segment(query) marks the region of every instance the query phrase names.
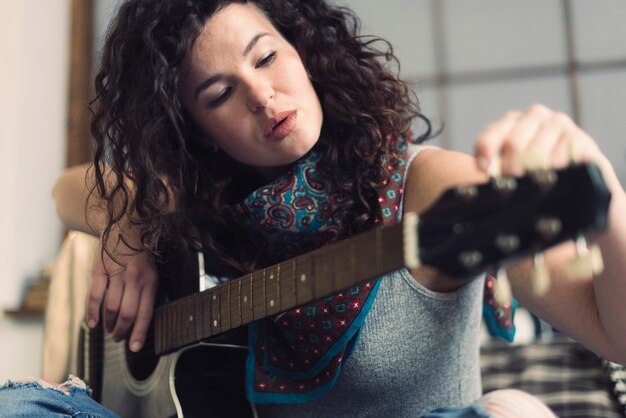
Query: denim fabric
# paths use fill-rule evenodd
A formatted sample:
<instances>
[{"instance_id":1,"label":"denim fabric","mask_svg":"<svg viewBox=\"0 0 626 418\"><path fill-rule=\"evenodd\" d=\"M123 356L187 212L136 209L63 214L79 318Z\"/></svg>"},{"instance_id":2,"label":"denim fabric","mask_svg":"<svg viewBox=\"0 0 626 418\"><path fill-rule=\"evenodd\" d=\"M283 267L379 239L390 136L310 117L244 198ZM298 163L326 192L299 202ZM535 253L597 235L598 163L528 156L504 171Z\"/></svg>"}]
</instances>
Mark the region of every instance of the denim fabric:
<instances>
[{"instance_id":1,"label":"denim fabric","mask_svg":"<svg viewBox=\"0 0 626 418\"><path fill-rule=\"evenodd\" d=\"M90 391L80 379L71 377L63 386L66 391L52 387L36 380L25 382L9 381L0 387L0 418L65 418L69 417L82 418L120 418L115 414L109 411L90 397Z\"/></svg>"},{"instance_id":2,"label":"denim fabric","mask_svg":"<svg viewBox=\"0 0 626 418\"><path fill-rule=\"evenodd\" d=\"M460 408L439 408L424 415L420 418L491 418L491 416L483 407L477 400L476 402L466 407Z\"/></svg>"}]
</instances>

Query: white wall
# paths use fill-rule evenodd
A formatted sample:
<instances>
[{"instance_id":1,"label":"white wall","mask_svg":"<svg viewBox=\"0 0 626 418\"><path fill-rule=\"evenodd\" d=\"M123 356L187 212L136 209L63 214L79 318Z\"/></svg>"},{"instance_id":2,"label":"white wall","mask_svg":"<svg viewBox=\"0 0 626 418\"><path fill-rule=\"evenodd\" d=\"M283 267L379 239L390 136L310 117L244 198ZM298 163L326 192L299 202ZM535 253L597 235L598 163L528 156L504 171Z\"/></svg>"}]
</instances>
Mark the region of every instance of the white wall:
<instances>
[{"instance_id":1,"label":"white wall","mask_svg":"<svg viewBox=\"0 0 626 418\"><path fill-rule=\"evenodd\" d=\"M54 259L60 243L62 230L55 213L50 193L54 180L64 167L67 114L69 23L69 0L1 0L0 5L0 49L4 58L0 70L0 309L15 308L19 302L23 284L29 278L35 276L43 264ZM3 342L0 346L0 381L11 376L38 375L40 371L41 320L13 320L0 313L0 332Z\"/></svg>"}]
</instances>

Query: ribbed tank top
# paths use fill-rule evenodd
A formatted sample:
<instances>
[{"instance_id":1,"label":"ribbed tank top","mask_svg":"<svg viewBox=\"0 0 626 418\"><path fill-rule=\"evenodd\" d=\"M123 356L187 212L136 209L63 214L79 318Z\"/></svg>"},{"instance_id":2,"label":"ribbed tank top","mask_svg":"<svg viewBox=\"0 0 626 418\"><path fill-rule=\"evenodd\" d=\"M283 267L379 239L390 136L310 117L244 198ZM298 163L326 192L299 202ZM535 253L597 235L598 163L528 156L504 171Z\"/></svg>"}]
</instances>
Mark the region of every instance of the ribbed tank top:
<instances>
[{"instance_id":1,"label":"ribbed tank top","mask_svg":"<svg viewBox=\"0 0 626 418\"><path fill-rule=\"evenodd\" d=\"M418 283L406 269L401 269L383 277L376 299L366 319L354 351L345 362L337 383L327 394L314 401L299 405L256 405L261 418L277 418L400 417L416 418L433 409L445 406L462 406L475 401L481 393L479 345L484 279L475 279L454 292L446 293L433 292ZM412 146L410 152L412 157L426 147Z\"/></svg>"}]
</instances>

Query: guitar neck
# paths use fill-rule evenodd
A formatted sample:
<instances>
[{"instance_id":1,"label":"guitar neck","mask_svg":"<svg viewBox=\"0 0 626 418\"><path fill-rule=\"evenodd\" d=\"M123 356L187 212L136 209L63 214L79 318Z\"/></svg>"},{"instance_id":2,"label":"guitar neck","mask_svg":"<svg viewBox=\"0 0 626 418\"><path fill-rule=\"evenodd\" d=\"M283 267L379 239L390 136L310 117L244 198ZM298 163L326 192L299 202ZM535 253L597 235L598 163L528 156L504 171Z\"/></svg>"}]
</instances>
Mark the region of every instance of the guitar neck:
<instances>
[{"instance_id":1,"label":"guitar neck","mask_svg":"<svg viewBox=\"0 0 626 418\"><path fill-rule=\"evenodd\" d=\"M582 234L606 229L610 194L598 167L586 163L554 171L541 171L516 178L496 178L488 183L451 188L423 213L418 227L417 215L405 213L403 222L387 228L378 228L239 278L209 290L179 299L159 308L155 315L155 345L157 354L169 352L263 318L288 310L406 266L412 268L424 264L435 268L451 277L470 277L502 263L533 254Z\"/></svg>"},{"instance_id":2,"label":"guitar neck","mask_svg":"<svg viewBox=\"0 0 626 418\"><path fill-rule=\"evenodd\" d=\"M402 223L386 228L377 228L255 272L202 292L187 296L159 307L155 313L154 329L155 333L155 350L157 354L167 353L252 322L310 302L414 263L417 257L415 240L417 220L410 217ZM405 253L415 254L412 259L406 259Z\"/></svg>"}]
</instances>

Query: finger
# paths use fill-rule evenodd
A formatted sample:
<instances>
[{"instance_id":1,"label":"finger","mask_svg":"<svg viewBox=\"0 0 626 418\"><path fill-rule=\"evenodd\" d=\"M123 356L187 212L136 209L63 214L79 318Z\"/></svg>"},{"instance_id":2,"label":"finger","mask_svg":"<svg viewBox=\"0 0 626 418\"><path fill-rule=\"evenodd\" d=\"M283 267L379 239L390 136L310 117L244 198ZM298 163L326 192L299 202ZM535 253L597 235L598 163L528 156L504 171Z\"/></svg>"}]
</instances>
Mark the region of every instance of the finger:
<instances>
[{"instance_id":1,"label":"finger","mask_svg":"<svg viewBox=\"0 0 626 418\"><path fill-rule=\"evenodd\" d=\"M104 324L107 331L112 332L116 323L124 291L124 277L123 279L124 272L113 275L109 277L109 284L106 295L104 306Z\"/></svg>"},{"instance_id":2,"label":"finger","mask_svg":"<svg viewBox=\"0 0 626 418\"><path fill-rule=\"evenodd\" d=\"M502 143L507 136L511 131L518 120L521 116L520 112L512 111L507 114L496 122L489 125L483 130L476 141L474 153L479 169L490 174L496 165L499 165L499 156Z\"/></svg>"},{"instance_id":3,"label":"finger","mask_svg":"<svg viewBox=\"0 0 626 418\"><path fill-rule=\"evenodd\" d=\"M88 297L87 318L88 324L90 328L94 328L98 323L100 319L100 309L108 283L108 276L104 268L101 258L96 254L92 272L92 281Z\"/></svg>"},{"instance_id":4,"label":"finger","mask_svg":"<svg viewBox=\"0 0 626 418\"><path fill-rule=\"evenodd\" d=\"M567 164L566 160L562 163L564 154L559 147L559 142L564 139L566 124L563 123L563 118L567 117L562 114L557 114L543 122L536 135L529 144L522 157L524 167L528 170L546 169L555 167L555 161L559 161L558 167L563 166L560 164ZM563 155L554 157L557 151Z\"/></svg>"},{"instance_id":5,"label":"finger","mask_svg":"<svg viewBox=\"0 0 626 418\"><path fill-rule=\"evenodd\" d=\"M142 292L136 319L130 340L130 349L135 352L139 351L144 346L153 315L156 296L158 286L154 285L145 287Z\"/></svg>"},{"instance_id":6,"label":"finger","mask_svg":"<svg viewBox=\"0 0 626 418\"><path fill-rule=\"evenodd\" d=\"M538 105L533 106L519 118L509 133L503 140L501 147L501 166L502 174L507 175L522 175L525 170L523 163L524 157L528 150L528 146L536 137L543 123L551 117L553 112L544 106Z\"/></svg>"},{"instance_id":7,"label":"finger","mask_svg":"<svg viewBox=\"0 0 626 418\"><path fill-rule=\"evenodd\" d=\"M137 284L138 280L130 280L127 276L125 279L124 289L113 329L111 332L115 341L119 341L127 336L131 327L135 320L137 313L139 297L141 292L141 287Z\"/></svg>"}]
</instances>

